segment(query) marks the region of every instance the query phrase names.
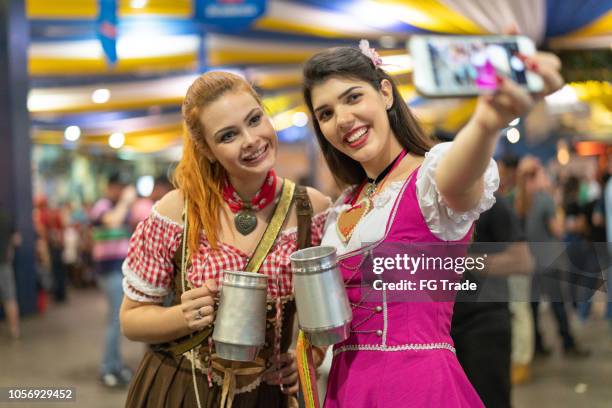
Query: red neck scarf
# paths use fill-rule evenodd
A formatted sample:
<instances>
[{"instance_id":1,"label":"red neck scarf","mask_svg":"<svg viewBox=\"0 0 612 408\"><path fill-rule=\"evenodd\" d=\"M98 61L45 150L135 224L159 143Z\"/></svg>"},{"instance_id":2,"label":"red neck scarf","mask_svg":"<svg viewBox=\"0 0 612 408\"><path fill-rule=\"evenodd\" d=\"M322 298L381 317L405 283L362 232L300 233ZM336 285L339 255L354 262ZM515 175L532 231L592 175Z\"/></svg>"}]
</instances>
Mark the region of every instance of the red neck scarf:
<instances>
[{"instance_id":1,"label":"red neck scarf","mask_svg":"<svg viewBox=\"0 0 612 408\"><path fill-rule=\"evenodd\" d=\"M260 189L248 204L245 204L226 176L222 190L223 198L228 204L233 213L237 213L246 207L248 207L255 211L261 210L274 201L274 199L276 194L277 176L272 168L267 174L264 182Z\"/></svg>"}]
</instances>

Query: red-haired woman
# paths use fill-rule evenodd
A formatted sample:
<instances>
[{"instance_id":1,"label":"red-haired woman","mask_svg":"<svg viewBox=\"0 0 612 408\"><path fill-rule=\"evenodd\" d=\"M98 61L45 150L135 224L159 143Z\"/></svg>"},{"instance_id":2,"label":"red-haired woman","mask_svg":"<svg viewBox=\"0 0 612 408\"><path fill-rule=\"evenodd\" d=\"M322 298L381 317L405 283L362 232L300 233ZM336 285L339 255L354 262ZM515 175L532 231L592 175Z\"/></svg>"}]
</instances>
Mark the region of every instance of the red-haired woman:
<instances>
[{"instance_id":1,"label":"red-haired woman","mask_svg":"<svg viewBox=\"0 0 612 408\"><path fill-rule=\"evenodd\" d=\"M291 182L277 177L273 169L277 153L277 138L270 119L265 113L261 100L249 84L239 76L223 72L212 72L201 75L189 88L182 109L186 129L182 158L176 170L174 179L177 189L164 196L155 206L151 216L139 224L131 240L129 255L123 265L125 296L121 311L122 332L130 339L156 345L172 342L210 329L215 321L214 304L223 270L244 270L269 222L284 185ZM239 407L284 407L289 405L288 395L297 392L297 373L294 355L290 350L294 310L289 255L297 249L299 236L310 236L309 244L318 245L330 200L316 190L296 188L296 199L301 205L310 201L313 216L305 228L299 228L299 215L293 205L275 242L258 271L268 275L268 307L266 345L254 363L233 363L218 358L208 337L192 351L181 354L168 352L169 347L155 347L146 354L130 388L127 403L130 407L232 406ZM186 289L181 291L180 270L182 245L187 246ZM165 307L162 303L171 292L176 292L173 305ZM187 235L183 244L184 215L187 219Z\"/></svg>"}]
</instances>

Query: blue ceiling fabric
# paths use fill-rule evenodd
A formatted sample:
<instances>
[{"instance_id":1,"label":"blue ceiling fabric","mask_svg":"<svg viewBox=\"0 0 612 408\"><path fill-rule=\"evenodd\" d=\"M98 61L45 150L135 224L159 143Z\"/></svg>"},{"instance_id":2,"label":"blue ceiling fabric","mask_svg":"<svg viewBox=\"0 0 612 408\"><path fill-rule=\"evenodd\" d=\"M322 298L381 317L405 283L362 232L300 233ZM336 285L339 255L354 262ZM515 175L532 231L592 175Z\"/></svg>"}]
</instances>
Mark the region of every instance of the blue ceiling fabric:
<instances>
[{"instance_id":1,"label":"blue ceiling fabric","mask_svg":"<svg viewBox=\"0 0 612 408\"><path fill-rule=\"evenodd\" d=\"M36 43L54 41L71 41L88 40L97 38L98 22L91 20L30 20L30 33L31 41ZM126 36L136 32L140 29L144 28L153 27L161 34L168 35L186 35L198 33L198 28L195 21L187 19L152 17L131 17L121 17L117 23L117 33L118 37Z\"/></svg>"},{"instance_id":2,"label":"blue ceiling fabric","mask_svg":"<svg viewBox=\"0 0 612 408\"><path fill-rule=\"evenodd\" d=\"M117 0L99 0L98 4L99 12L96 23L96 33L100 41L105 55L109 64L113 65L118 61L117 50L117 26L118 22L117 9Z\"/></svg>"},{"instance_id":3,"label":"blue ceiling fabric","mask_svg":"<svg viewBox=\"0 0 612 408\"><path fill-rule=\"evenodd\" d=\"M267 0L248 0L234 1L212 0L194 0L195 19L204 25L204 26L219 32L241 32L246 30L259 18L265 14L267 6Z\"/></svg>"},{"instance_id":4,"label":"blue ceiling fabric","mask_svg":"<svg viewBox=\"0 0 612 408\"><path fill-rule=\"evenodd\" d=\"M558 36L567 34L581 28L597 19L612 9L612 0L547 0L546 37Z\"/></svg>"}]
</instances>

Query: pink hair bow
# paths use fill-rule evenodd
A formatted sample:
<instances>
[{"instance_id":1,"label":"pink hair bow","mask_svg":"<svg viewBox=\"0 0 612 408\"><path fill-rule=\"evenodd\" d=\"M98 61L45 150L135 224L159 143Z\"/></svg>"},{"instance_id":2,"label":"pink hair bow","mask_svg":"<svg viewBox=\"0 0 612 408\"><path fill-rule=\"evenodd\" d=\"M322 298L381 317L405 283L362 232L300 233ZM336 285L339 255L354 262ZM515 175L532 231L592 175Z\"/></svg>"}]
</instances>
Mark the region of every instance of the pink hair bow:
<instances>
[{"instance_id":1,"label":"pink hair bow","mask_svg":"<svg viewBox=\"0 0 612 408\"><path fill-rule=\"evenodd\" d=\"M370 48L369 41L365 39L361 39L363 40L360 40L359 47L362 53L370 59L376 68L377 67L383 65L383 61L379 54L378 54L374 48Z\"/></svg>"}]
</instances>

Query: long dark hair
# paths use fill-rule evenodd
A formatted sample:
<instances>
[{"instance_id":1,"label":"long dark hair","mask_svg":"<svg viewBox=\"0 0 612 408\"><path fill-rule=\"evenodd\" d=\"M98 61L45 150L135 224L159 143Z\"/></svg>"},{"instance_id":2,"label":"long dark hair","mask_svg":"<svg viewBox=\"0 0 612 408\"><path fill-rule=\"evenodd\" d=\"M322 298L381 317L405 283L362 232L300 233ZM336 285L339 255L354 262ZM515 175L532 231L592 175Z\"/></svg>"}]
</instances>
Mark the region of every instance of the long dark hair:
<instances>
[{"instance_id":1,"label":"long dark hair","mask_svg":"<svg viewBox=\"0 0 612 408\"><path fill-rule=\"evenodd\" d=\"M366 178L366 173L360 163L334 148L325 138L322 133L314 112L312 102L312 91L315 86L334 76L354 78L368 83L376 90L380 92L382 80L387 79L392 85L393 105L387 111L390 126L399 143L411 153L422 156L431 148L432 142L427 139L422 129L402 98L394 81L384 70L375 66L371 59L363 54L359 49L348 47L339 47L326 50L314 55L306 62L303 72L304 76L303 95L311 115L314 128L321 150L332 173L337 182L342 185L358 184Z\"/></svg>"}]
</instances>

